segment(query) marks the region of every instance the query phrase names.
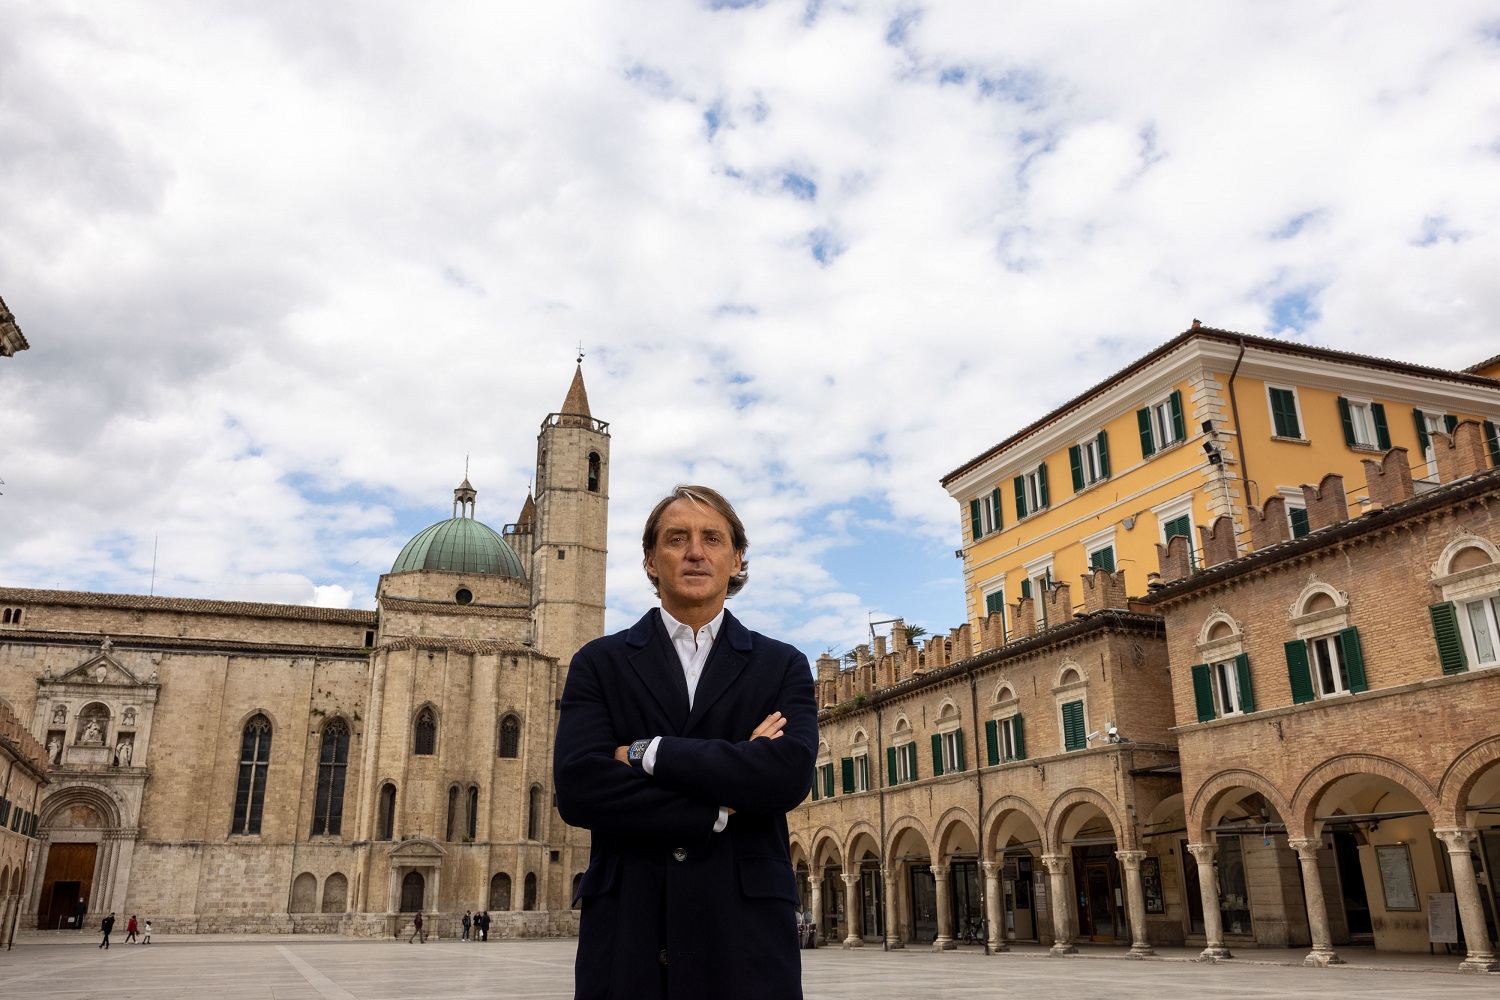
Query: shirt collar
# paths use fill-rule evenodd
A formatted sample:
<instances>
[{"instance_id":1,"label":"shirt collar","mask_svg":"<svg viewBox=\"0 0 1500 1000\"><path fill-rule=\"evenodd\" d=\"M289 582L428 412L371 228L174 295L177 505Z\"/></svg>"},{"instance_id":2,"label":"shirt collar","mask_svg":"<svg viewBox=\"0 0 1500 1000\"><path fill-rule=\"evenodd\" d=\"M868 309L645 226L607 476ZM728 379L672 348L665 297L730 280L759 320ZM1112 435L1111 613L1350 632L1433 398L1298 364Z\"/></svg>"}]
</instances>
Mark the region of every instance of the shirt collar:
<instances>
[{"instance_id":1,"label":"shirt collar","mask_svg":"<svg viewBox=\"0 0 1500 1000\"><path fill-rule=\"evenodd\" d=\"M680 630L686 630L692 635L692 628L674 618L661 607L660 612L663 623L670 637L675 637ZM703 628L707 630L710 643L715 640L722 624L726 609L721 608L720 612L708 623Z\"/></svg>"}]
</instances>

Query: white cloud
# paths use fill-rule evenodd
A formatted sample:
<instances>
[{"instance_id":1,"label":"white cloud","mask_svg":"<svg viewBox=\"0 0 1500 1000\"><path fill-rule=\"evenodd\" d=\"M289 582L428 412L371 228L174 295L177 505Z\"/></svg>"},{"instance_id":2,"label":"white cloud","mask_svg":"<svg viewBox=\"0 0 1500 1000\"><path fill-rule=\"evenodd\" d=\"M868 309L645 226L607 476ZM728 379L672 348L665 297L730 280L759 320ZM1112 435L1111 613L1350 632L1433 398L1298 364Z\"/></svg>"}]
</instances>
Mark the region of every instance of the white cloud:
<instances>
[{"instance_id":1,"label":"white cloud","mask_svg":"<svg viewBox=\"0 0 1500 1000\"><path fill-rule=\"evenodd\" d=\"M650 501L677 480L708 479L737 499L752 529L753 583L736 606L812 651L864 641L866 617L900 614L942 633L964 613L951 555L961 521L938 476L1198 319L1251 333L1289 332L1331 346L1458 367L1494 352L1500 148L1500 38L1491 4L1450 3L1439 18L1406 4L1043 5L774 2L725 11L685 0L549 5L9 4L0 60L0 284L33 349L0 365L1 563L6 584L148 588L157 537L157 593L370 604L377 576L409 535L441 516L468 455L483 517L498 526L520 511L541 417L560 403L580 340L595 414L612 422L611 626L650 601L638 564L637 523ZM895 563L875 540L893 529L927 546L929 557Z\"/></svg>"}]
</instances>

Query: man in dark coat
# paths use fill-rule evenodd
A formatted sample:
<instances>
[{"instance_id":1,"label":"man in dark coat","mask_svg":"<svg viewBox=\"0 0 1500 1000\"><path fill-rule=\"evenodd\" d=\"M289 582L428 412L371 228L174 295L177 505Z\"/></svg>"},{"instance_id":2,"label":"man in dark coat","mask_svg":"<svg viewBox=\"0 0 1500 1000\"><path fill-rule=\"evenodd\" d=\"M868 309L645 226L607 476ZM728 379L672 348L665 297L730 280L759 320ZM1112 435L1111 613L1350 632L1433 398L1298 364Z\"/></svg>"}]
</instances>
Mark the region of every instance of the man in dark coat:
<instances>
[{"instance_id":1,"label":"man in dark coat","mask_svg":"<svg viewBox=\"0 0 1500 1000\"><path fill-rule=\"evenodd\" d=\"M115 917L113 911L101 921L102 940L99 947L103 949L108 950L110 946L109 938L115 923Z\"/></svg>"},{"instance_id":2,"label":"man in dark coat","mask_svg":"<svg viewBox=\"0 0 1500 1000\"><path fill-rule=\"evenodd\" d=\"M702 487L678 487L653 510L643 535L644 566L662 602L628 630L590 643L573 656L562 700L554 759L558 808L565 821L592 831L591 861L576 893L583 906L574 987L577 1000L703 1000L797 1000L802 997L796 918L798 900L784 815L804 799L810 787L818 740L811 668L796 648L750 631L724 610L724 600L744 586L747 539L741 521L721 495Z\"/></svg>"}]
</instances>

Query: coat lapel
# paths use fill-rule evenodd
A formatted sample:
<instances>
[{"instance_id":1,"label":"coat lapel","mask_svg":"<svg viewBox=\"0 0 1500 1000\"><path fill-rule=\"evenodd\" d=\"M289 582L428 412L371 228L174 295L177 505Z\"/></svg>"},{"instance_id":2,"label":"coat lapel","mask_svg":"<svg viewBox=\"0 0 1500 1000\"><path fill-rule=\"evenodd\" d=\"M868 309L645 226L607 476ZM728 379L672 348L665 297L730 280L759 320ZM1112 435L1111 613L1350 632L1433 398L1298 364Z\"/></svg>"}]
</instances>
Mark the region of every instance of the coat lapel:
<instances>
[{"instance_id":1,"label":"coat lapel","mask_svg":"<svg viewBox=\"0 0 1500 1000\"><path fill-rule=\"evenodd\" d=\"M658 609L652 609L630 629L627 635L627 643L631 647L627 660L660 706L673 731L661 735L680 735L684 730L684 723L688 716L688 701L686 681L680 662L660 620Z\"/></svg>"},{"instance_id":2,"label":"coat lapel","mask_svg":"<svg viewBox=\"0 0 1500 1000\"><path fill-rule=\"evenodd\" d=\"M696 690L692 708L683 731L685 736L738 678L747 665L752 644L749 631L726 610L722 624L721 632L706 662Z\"/></svg>"}]
</instances>

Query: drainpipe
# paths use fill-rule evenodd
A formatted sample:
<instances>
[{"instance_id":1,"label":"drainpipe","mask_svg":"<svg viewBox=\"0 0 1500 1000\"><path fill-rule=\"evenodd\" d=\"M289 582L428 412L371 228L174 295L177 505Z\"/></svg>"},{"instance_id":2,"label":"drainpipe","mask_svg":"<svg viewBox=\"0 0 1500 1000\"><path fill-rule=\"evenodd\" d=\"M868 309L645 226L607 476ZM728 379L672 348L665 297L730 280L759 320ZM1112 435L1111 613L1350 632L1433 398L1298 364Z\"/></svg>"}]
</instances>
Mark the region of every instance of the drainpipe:
<instances>
[{"instance_id":1,"label":"drainpipe","mask_svg":"<svg viewBox=\"0 0 1500 1000\"><path fill-rule=\"evenodd\" d=\"M987 880L984 875L983 867L984 851L984 807L982 777L980 762L980 728L977 707L977 679L971 667L968 671L971 693L971 703L972 717L975 722L975 736L974 745L977 809L976 817L980 871L979 883L979 896L982 918L988 915L987 900ZM990 929L983 935L984 955L991 955L989 941L994 929Z\"/></svg>"},{"instance_id":2,"label":"drainpipe","mask_svg":"<svg viewBox=\"0 0 1500 1000\"><path fill-rule=\"evenodd\" d=\"M1248 467L1247 450L1240 424L1235 387L1235 380L1246 350L1245 342L1242 337L1239 341L1239 352L1235 363L1228 380L1228 388L1234 424L1234 430L1239 443L1239 458L1242 476L1247 486L1246 504L1250 501L1248 488L1251 482Z\"/></svg>"}]
</instances>

